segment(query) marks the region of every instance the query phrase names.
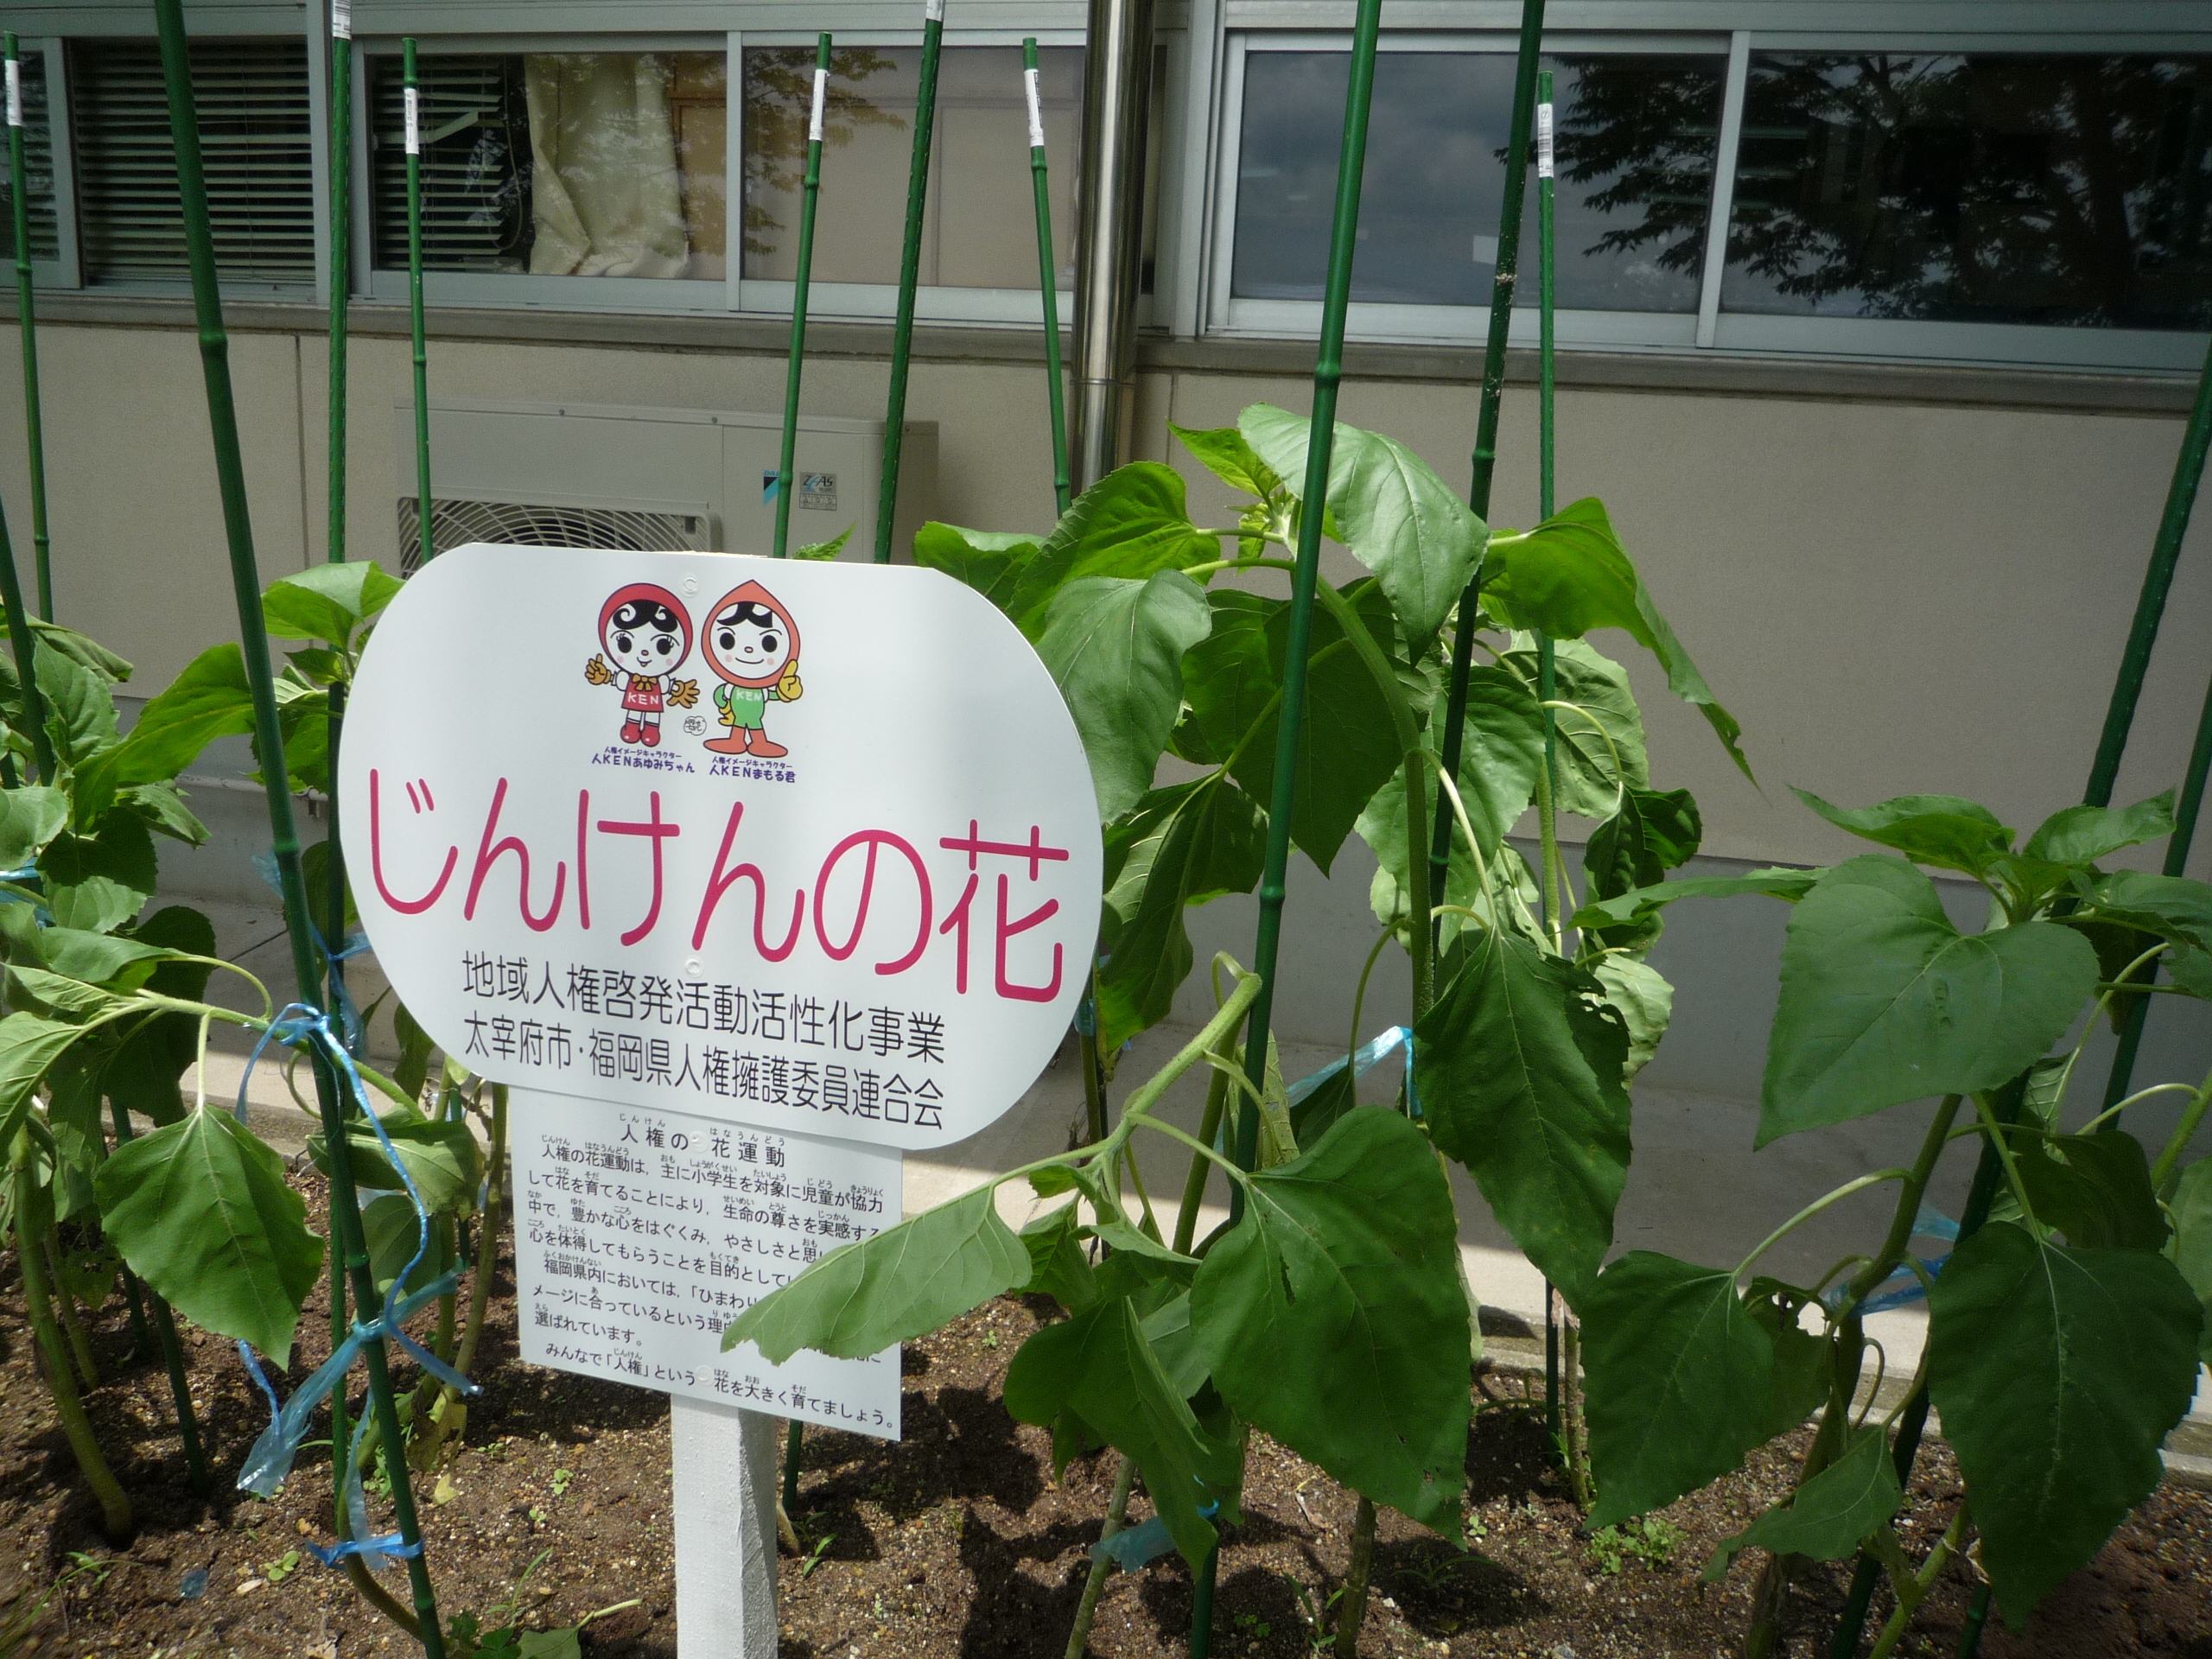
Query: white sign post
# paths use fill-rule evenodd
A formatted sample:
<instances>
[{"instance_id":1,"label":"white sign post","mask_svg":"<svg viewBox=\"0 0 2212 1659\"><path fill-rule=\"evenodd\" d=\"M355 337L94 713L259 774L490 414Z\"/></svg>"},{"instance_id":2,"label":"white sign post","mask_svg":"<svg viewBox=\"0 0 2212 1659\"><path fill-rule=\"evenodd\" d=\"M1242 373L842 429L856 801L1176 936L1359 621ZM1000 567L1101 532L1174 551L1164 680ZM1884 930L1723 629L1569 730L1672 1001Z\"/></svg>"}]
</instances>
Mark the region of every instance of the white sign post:
<instances>
[{"instance_id":1,"label":"white sign post","mask_svg":"<svg viewBox=\"0 0 2212 1659\"><path fill-rule=\"evenodd\" d=\"M1090 779L1072 721L1047 672L1021 634L979 594L928 569L677 554L472 546L449 552L412 578L380 620L352 693L340 761L346 856L364 925L402 1001L442 1047L511 1094L520 1344L532 1362L663 1390L674 1396L681 1637L685 1656L772 1654L774 1418L789 1416L893 1439L899 1430L897 1352L848 1361L804 1352L774 1368L749 1346L723 1355L719 1333L739 1312L826 1253L898 1222L902 1151L947 1147L983 1128L1019 1099L1056 1050L1083 992L1097 931L1102 854Z\"/></svg>"}]
</instances>

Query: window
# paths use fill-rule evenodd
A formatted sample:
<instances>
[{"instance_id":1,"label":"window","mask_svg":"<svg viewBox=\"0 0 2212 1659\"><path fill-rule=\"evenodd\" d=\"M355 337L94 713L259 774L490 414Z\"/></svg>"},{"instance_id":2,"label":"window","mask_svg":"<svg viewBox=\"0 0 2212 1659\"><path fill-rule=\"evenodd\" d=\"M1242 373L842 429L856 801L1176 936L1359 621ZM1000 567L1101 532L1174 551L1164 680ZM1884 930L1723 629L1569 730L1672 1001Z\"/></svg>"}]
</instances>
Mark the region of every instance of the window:
<instances>
[{"instance_id":1,"label":"window","mask_svg":"<svg viewBox=\"0 0 2212 1659\"><path fill-rule=\"evenodd\" d=\"M311 287L315 279L316 228L314 207L308 84L303 41L216 39L194 40L190 49L218 271L228 282ZM172 141L158 47L150 40L73 41L69 56L82 261L87 283L178 282L188 276Z\"/></svg>"},{"instance_id":2,"label":"window","mask_svg":"<svg viewBox=\"0 0 2212 1659\"><path fill-rule=\"evenodd\" d=\"M434 270L722 282L726 276L726 55L689 52L425 55L420 61L424 268ZM397 59L373 59L374 257L379 268L404 270L407 261L403 74Z\"/></svg>"},{"instance_id":3,"label":"window","mask_svg":"<svg viewBox=\"0 0 2212 1659\"><path fill-rule=\"evenodd\" d=\"M1564 311L1694 314L1698 307L1725 84L1726 56L1713 53L1547 55L1558 114L1558 303ZM1433 334L1471 331L1491 301L1515 68L1511 50L1421 48L1383 51L1376 67L1353 293L1356 303L1425 310L1369 313L1365 332ZM1350 59L1348 50L1254 43L1243 54L1229 295L1230 327L1288 321L1281 307L1239 305L1236 302L1317 302L1322 294ZM1426 308L1447 307L1469 312L1456 320ZM1533 190L1523 235L1534 236ZM1522 304L1535 304L1534 283L1523 287Z\"/></svg>"},{"instance_id":4,"label":"window","mask_svg":"<svg viewBox=\"0 0 2212 1659\"><path fill-rule=\"evenodd\" d=\"M49 117L43 54L34 49L23 52L19 65L22 114L30 253L35 261L54 261L60 257ZM0 165L0 253L11 262L15 257L14 207L7 168Z\"/></svg>"},{"instance_id":5,"label":"window","mask_svg":"<svg viewBox=\"0 0 2212 1659\"><path fill-rule=\"evenodd\" d=\"M1728 312L2171 330L2212 327L2212 76L2204 60L2072 56L1776 53L1752 56L1722 304Z\"/></svg>"},{"instance_id":6,"label":"window","mask_svg":"<svg viewBox=\"0 0 2212 1659\"><path fill-rule=\"evenodd\" d=\"M1038 272L1022 59L1019 47L950 47L942 50L919 277L922 287L1035 291ZM818 283L888 285L898 283L919 73L919 48L856 47L836 49L828 92L821 193L812 276ZM814 48L749 48L745 54L744 277L786 283L793 280ZM1040 99L1050 157L1056 262L1063 281L1071 281L1083 54L1078 47L1047 47L1039 51Z\"/></svg>"}]
</instances>

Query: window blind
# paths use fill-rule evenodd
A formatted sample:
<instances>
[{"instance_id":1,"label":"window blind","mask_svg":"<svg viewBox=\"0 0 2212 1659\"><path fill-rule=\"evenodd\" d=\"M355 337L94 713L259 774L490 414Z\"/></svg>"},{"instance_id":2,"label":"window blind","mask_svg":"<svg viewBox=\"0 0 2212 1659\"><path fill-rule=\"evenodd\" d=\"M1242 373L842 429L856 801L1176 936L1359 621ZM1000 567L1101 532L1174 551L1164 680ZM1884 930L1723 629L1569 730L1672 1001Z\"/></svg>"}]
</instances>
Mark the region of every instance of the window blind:
<instances>
[{"instance_id":1,"label":"window blind","mask_svg":"<svg viewBox=\"0 0 2212 1659\"><path fill-rule=\"evenodd\" d=\"M440 54L419 59L424 263L428 269L501 272L526 271L531 238L530 183L531 153L519 56ZM408 262L402 76L397 59L373 59L372 166L375 259L379 268L404 270Z\"/></svg>"},{"instance_id":2,"label":"window blind","mask_svg":"<svg viewBox=\"0 0 2212 1659\"><path fill-rule=\"evenodd\" d=\"M29 50L21 57L20 67L30 252L34 260L50 261L59 257L44 54ZM11 261L15 256L12 188L3 157L0 157L0 253Z\"/></svg>"},{"instance_id":3,"label":"window blind","mask_svg":"<svg viewBox=\"0 0 2212 1659\"><path fill-rule=\"evenodd\" d=\"M204 39L191 43L191 59L218 271L225 280L312 286L315 240L308 79L304 41ZM83 264L88 283L182 279L188 275L173 146L158 48L151 41L84 41L71 45L72 86Z\"/></svg>"}]
</instances>

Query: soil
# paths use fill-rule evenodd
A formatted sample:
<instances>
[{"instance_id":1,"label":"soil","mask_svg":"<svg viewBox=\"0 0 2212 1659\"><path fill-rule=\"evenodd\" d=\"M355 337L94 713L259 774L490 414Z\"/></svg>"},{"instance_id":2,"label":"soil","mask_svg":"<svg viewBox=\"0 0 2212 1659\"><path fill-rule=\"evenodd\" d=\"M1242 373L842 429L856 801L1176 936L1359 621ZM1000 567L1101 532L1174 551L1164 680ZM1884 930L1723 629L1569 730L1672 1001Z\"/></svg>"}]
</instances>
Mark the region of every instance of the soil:
<instances>
[{"instance_id":1,"label":"soil","mask_svg":"<svg viewBox=\"0 0 2212 1659\"><path fill-rule=\"evenodd\" d=\"M129 1359L130 1326L118 1298L92 1325L106 1381L88 1397L96 1427L138 1510L139 1533L127 1551L108 1546L38 1378L11 1266L0 1294L0 1599L67 1577L29 1641L11 1650L0 1618L0 1659L197 1659L402 1655L412 1646L303 1551L289 1573L269 1571L308 1537L327 1541L331 1488L327 1452L309 1450L276 1499L262 1502L231 1484L268 1414L229 1343L188 1332L191 1385L216 1467L216 1493L204 1503L192 1496L162 1367ZM975 1659L1058 1659L1112 1484L1112 1452L1078 1461L1054 1484L1046 1433L1011 1421L996 1397L1007 1361L1053 1305L1009 1297L906 1349L904 1440L896 1445L810 1429L797 1522L813 1559L781 1559L782 1652L794 1659L957 1655ZM1744 1561L1717 1587L1698 1580L1713 1548L1787 1488L1803 1440L1775 1442L1736 1475L1663 1512L1632 1554L1586 1537L1546 1459L1541 1406L1516 1376L1479 1375L1467 1466L1472 1550L1465 1554L1385 1510L1362 1651L1368 1659L1489 1656L1532 1659L1701 1659L1738 1652L1757 1567ZM675 1659L676 1642L667 1407L662 1395L537 1369L513 1358L513 1300L502 1280L475 1371L486 1393L471 1406L463 1444L440 1473L418 1478L441 1608L446 1615L517 1605L524 1628L572 1626L598 1608L637 1602L585 1625L584 1654ZM2148 1654L2212 1659L2212 1497L2168 1485L2121 1527L2094 1564L2054 1592L2019 1634L1993 1625L1981 1649L1991 1659L2086 1659ZM1341 1584L1354 1501L1312 1466L1255 1436L1240 1526L1224 1542L1214 1651L1226 1659L1287 1659L1313 1653L1311 1611ZM1185 1654L1192 1579L1173 1554L1107 1583L1089 1648L1098 1659ZM1795 1659L1826 1654L1846 1574L1820 1567L1797 1586L1783 1649ZM1959 1495L1955 1467L1940 1445L1923 1456L1904 1525L1916 1555L1948 1522ZM1938 1583L1900 1652L1952 1654L1972 1586L1960 1568ZM328 1351L327 1305L311 1300L288 1378L296 1386Z\"/></svg>"}]
</instances>

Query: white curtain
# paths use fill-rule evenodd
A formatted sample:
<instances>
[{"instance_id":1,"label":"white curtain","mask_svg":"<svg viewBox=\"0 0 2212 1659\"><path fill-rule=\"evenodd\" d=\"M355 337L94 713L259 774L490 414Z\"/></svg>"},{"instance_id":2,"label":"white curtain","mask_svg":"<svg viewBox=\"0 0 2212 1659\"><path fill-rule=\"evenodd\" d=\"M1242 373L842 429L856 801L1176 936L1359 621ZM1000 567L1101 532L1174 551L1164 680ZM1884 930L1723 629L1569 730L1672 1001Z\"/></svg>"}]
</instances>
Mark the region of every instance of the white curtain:
<instances>
[{"instance_id":1,"label":"white curtain","mask_svg":"<svg viewBox=\"0 0 2212 1659\"><path fill-rule=\"evenodd\" d=\"M690 257L664 58L648 54L525 55L524 74L534 163L532 194L535 236L530 267L537 274L658 277L683 276Z\"/></svg>"}]
</instances>

